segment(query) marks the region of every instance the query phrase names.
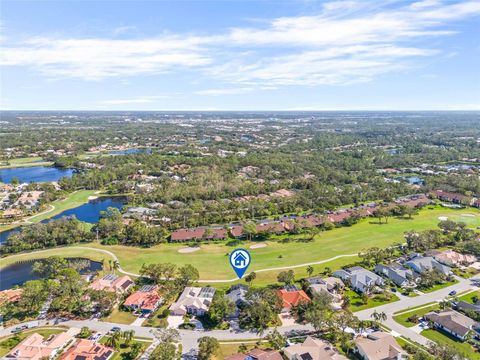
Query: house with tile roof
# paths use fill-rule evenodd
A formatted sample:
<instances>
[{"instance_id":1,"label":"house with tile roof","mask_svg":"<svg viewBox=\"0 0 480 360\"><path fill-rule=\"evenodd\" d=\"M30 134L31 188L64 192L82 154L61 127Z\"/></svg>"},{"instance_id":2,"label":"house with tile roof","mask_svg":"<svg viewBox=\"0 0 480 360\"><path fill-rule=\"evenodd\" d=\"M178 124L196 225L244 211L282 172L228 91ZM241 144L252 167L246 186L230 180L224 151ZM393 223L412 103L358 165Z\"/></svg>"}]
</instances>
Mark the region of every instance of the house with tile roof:
<instances>
[{"instance_id":1,"label":"house with tile roof","mask_svg":"<svg viewBox=\"0 0 480 360\"><path fill-rule=\"evenodd\" d=\"M69 348L60 358L60 360L109 360L114 354L114 349L93 341L85 339L79 339L76 344Z\"/></svg>"},{"instance_id":2,"label":"house with tile roof","mask_svg":"<svg viewBox=\"0 0 480 360\"><path fill-rule=\"evenodd\" d=\"M282 303L282 312L289 312L293 306L297 306L303 303L310 303L311 300L306 293L302 290L297 290L296 288L288 289L281 289L277 291L277 295Z\"/></svg>"},{"instance_id":3,"label":"house with tile roof","mask_svg":"<svg viewBox=\"0 0 480 360\"><path fill-rule=\"evenodd\" d=\"M120 277L114 274L108 274L101 278L95 279L89 286L89 288L95 290L103 290L117 293L122 294L124 293L134 285L134 281L130 277L126 275Z\"/></svg>"},{"instance_id":4,"label":"house with tile roof","mask_svg":"<svg viewBox=\"0 0 480 360\"><path fill-rule=\"evenodd\" d=\"M367 360L399 360L408 359L408 355L397 342L393 336L387 333L379 331L376 331L365 337L364 336L360 336L355 339L356 351L360 358Z\"/></svg>"},{"instance_id":5,"label":"house with tile roof","mask_svg":"<svg viewBox=\"0 0 480 360\"><path fill-rule=\"evenodd\" d=\"M55 335L51 335L48 339L37 333L34 333L23 340L12 349L9 353L5 355L4 359L13 360L15 359L20 360L39 360L47 358L53 358L62 350L70 344L74 337L69 332L63 332Z\"/></svg>"},{"instance_id":6,"label":"house with tile roof","mask_svg":"<svg viewBox=\"0 0 480 360\"><path fill-rule=\"evenodd\" d=\"M137 291L128 296L123 305L123 306L132 310L133 311L140 311L144 314L153 313L151 312L155 311L162 301L162 297L158 294L158 286L146 285L141 288Z\"/></svg>"}]
</instances>

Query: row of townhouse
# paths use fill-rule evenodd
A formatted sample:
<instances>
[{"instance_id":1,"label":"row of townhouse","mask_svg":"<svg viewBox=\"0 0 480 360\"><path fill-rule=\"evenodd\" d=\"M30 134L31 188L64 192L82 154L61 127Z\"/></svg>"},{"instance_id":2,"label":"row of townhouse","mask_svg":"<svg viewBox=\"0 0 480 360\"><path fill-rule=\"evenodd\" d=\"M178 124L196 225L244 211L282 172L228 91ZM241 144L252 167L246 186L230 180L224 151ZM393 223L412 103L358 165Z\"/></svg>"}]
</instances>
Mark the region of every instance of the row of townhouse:
<instances>
[{"instance_id":1,"label":"row of townhouse","mask_svg":"<svg viewBox=\"0 0 480 360\"><path fill-rule=\"evenodd\" d=\"M341 210L324 214L293 215L280 217L278 220L273 220L267 219L259 221L256 225L256 233L278 234L291 232L296 228L308 228L317 227L329 222L336 224L340 224L352 217L366 217L374 215L378 207L376 204L372 203L354 208ZM200 241L198 240L223 240L229 237L236 238L243 238L247 236L241 224L231 224L224 227L208 227L184 228L173 231L170 237L170 242ZM390 204L390 206L403 205L413 207L422 207L432 202L425 194L420 195L415 195L399 199Z\"/></svg>"},{"instance_id":2,"label":"row of townhouse","mask_svg":"<svg viewBox=\"0 0 480 360\"><path fill-rule=\"evenodd\" d=\"M480 208L480 198L476 197L470 197L462 194L456 193L440 190L435 190L433 193L434 196L439 199L443 201L449 202L460 205L469 205L475 207Z\"/></svg>"}]
</instances>

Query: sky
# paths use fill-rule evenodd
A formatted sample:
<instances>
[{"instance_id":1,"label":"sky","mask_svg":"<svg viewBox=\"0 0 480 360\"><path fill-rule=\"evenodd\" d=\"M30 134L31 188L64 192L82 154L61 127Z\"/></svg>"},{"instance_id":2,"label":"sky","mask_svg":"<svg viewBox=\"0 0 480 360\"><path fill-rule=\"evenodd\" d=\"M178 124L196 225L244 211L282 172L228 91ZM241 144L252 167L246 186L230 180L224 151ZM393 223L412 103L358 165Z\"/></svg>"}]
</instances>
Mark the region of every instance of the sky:
<instances>
[{"instance_id":1,"label":"sky","mask_svg":"<svg viewBox=\"0 0 480 360\"><path fill-rule=\"evenodd\" d=\"M480 0L360 1L321 1L307 0L273 1L235 0L211 1L46 1L0 0L0 108L6 110L296 110L480 110Z\"/></svg>"}]
</instances>

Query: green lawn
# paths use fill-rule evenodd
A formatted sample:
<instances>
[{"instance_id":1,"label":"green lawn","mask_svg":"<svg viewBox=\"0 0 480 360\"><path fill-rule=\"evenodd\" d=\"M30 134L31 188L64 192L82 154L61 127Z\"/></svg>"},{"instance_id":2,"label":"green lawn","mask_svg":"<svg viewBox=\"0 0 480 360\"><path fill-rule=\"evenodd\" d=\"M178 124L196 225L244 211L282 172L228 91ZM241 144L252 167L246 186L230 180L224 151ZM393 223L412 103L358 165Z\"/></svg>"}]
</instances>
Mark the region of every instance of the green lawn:
<instances>
[{"instance_id":1,"label":"green lawn","mask_svg":"<svg viewBox=\"0 0 480 360\"><path fill-rule=\"evenodd\" d=\"M351 227L336 228L330 231L323 232L312 242L302 242L292 241L284 243L276 241L267 241L267 246L263 248L251 249L252 262L247 272L268 268L275 268L325 260L340 255L355 254L364 249L375 246L384 247L404 241L403 235L405 231L412 230L418 231L435 228L439 221L438 216L453 216L466 213L473 213L480 220L480 211L476 209L451 209L439 207L432 209L425 209L412 219L404 219L390 218L387 224L374 224L374 219L366 218ZM190 253L179 253L178 250L188 245L184 244L163 244L149 248L128 247L119 245L105 246L96 243L80 245L113 251L117 256L123 269L137 274L143 263L152 263L171 262L178 265L191 264L199 270L201 279L231 279L236 276L230 266L228 255L234 248L220 243L201 244L201 250ZM358 260L356 256L339 258L332 261L314 266L314 274L321 272L327 266L334 270ZM265 272L257 272L257 277L253 285L262 285L275 282L279 269ZM294 269L297 278L305 277L306 273L306 265ZM51 251L56 254L71 255L70 250L66 248L61 248L60 254L57 249ZM234 283L210 283L217 287L228 287ZM94 251L86 250L83 255L88 257L93 256ZM245 241L241 246L248 249L253 243ZM99 258L108 258L107 254L101 254Z\"/></svg>"},{"instance_id":2,"label":"green lawn","mask_svg":"<svg viewBox=\"0 0 480 360\"><path fill-rule=\"evenodd\" d=\"M458 299L473 304L474 302L474 298L480 299L480 292L478 289L477 291L471 292L464 295L459 296Z\"/></svg>"},{"instance_id":3,"label":"green lawn","mask_svg":"<svg viewBox=\"0 0 480 360\"><path fill-rule=\"evenodd\" d=\"M437 310L441 308L440 307L439 304L432 304L430 306L410 311L393 316L393 319L398 323L406 327L412 327L416 325L417 323L412 322L408 321L409 320L407 319L413 315L417 315L418 319L419 318L431 311Z\"/></svg>"},{"instance_id":4,"label":"green lawn","mask_svg":"<svg viewBox=\"0 0 480 360\"><path fill-rule=\"evenodd\" d=\"M450 281L440 284L435 285L432 287L428 289L423 289L419 291L422 291L424 293L428 293L433 292L458 283L458 280L454 279L455 280Z\"/></svg>"},{"instance_id":5,"label":"green lawn","mask_svg":"<svg viewBox=\"0 0 480 360\"><path fill-rule=\"evenodd\" d=\"M126 311L122 311L116 308L112 311L112 312L108 317L102 318L103 321L116 323L121 324L130 324L134 321L135 321L137 317L135 316L130 312Z\"/></svg>"},{"instance_id":6,"label":"green lawn","mask_svg":"<svg viewBox=\"0 0 480 360\"><path fill-rule=\"evenodd\" d=\"M40 157L26 157L24 158L20 158L4 160L0 160L0 169L3 168L26 167L35 166L49 166L53 164L53 162L47 161L39 161L43 159Z\"/></svg>"},{"instance_id":7,"label":"green lawn","mask_svg":"<svg viewBox=\"0 0 480 360\"><path fill-rule=\"evenodd\" d=\"M350 299L350 305L347 307L353 312L360 311L393 302L400 300L396 295L392 294L390 300L384 299L382 294L374 295L370 297L367 304L363 304L361 297L361 295L352 290L345 291L344 296L347 295Z\"/></svg>"},{"instance_id":8,"label":"green lawn","mask_svg":"<svg viewBox=\"0 0 480 360\"><path fill-rule=\"evenodd\" d=\"M65 329L59 328L35 328L37 329L32 329L21 332L17 336L13 335L8 336L0 339L0 357L2 357L8 353L12 349L20 342L30 335L34 333L38 333L46 338L53 334L57 334L65 331Z\"/></svg>"},{"instance_id":9,"label":"green lawn","mask_svg":"<svg viewBox=\"0 0 480 360\"><path fill-rule=\"evenodd\" d=\"M238 353L238 350L239 346L243 343L239 342L238 344L224 344L220 343L220 347L219 350L214 358L214 360L222 360L231 355ZM253 343L245 343L248 349L249 350L253 349L256 345Z\"/></svg>"},{"instance_id":10,"label":"green lawn","mask_svg":"<svg viewBox=\"0 0 480 360\"><path fill-rule=\"evenodd\" d=\"M465 342L461 342L452 337L447 334L433 329L428 329L430 330L425 330L421 332L421 334L431 340L436 342L440 344L447 344L462 353L466 358L474 360L475 359L480 359L480 353L476 352L472 346Z\"/></svg>"}]
</instances>

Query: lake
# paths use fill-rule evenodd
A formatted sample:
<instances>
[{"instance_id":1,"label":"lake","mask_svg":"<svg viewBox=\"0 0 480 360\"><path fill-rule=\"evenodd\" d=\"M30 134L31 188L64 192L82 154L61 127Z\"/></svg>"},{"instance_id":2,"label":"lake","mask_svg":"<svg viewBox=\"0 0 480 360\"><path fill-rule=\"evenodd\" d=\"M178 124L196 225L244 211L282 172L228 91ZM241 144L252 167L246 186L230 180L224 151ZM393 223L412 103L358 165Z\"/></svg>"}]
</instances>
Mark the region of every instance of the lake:
<instances>
[{"instance_id":1,"label":"lake","mask_svg":"<svg viewBox=\"0 0 480 360\"><path fill-rule=\"evenodd\" d=\"M42 223L45 223L51 220L58 219L64 216L75 216L78 220L89 223L96 223L100 218L100 213L110 207L121 209L124 204L126 204L126 198L122 196L113 196L111 197L100 197L78 207L66 210L51 218L43 220ZM19 231L19 227L0 232L0 244L6 241L9 235L15 231Z\"/></svg>"},{"instance_id":2,"label":"lake","mask_svg":"<svg viewBox=\"0 0 480 360\"><path fill-rule=\"evenodd\" d=\"M32 273L32 267L34 262L42 260L43 259L37 259L35 260L18 262L5 267L0 270L0 291L11 288L17 285L21 285L27 281L32 280L36 280L40 278L40 277ZM87 268L80 270L80 274L85 274L94 273L102 269L102 264L99 262L92 261L88 259L78 258L65 258L70 261L81 260L87 260L89 264Z\"/></svg>"},{"instance_id":3,"label":"lake","mask_svg":"<svg viewBox=\"0 0 480 360\"><path fill-rule=\"evenodd\" d=\"M152 153L152 149L148 148L130 148L132 149L120 150L111 151L107 154L114 155L120 155L139 154L150 154Z\"/></svg>"},{"instance_id":4,"label":"lake","mask_svg":"<svg viewBox=\"0 0 480 360\"><path fill-rule=\"evenodd\" d=\"M30 167L18 167L14 168L0 169L0 182L11 183L12 178L18 178L21 183L38 182L46 182L57 181L63 177L71 177L75 170L73 169L68 169L58 168L50 166L32 166Z\"/></svg>"}]
</instances>

